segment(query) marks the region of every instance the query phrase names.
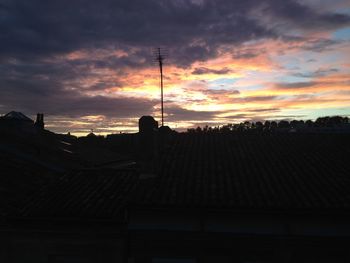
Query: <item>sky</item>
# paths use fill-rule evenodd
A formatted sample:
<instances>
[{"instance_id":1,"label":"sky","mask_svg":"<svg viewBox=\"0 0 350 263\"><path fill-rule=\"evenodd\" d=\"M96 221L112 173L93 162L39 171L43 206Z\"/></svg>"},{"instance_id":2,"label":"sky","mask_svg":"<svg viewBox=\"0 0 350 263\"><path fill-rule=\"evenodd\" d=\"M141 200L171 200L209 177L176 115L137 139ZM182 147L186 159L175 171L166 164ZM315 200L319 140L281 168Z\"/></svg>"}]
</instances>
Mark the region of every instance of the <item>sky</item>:
<instances>
[{"instance_id":1,"label":"sky","mask_svg":"<svg viewBox=\"0 0 350 263\"><path fill-rule=\"evenodd\" d=\"M93 131L98 134L104 134L137 131L139 117L150 114L160 121L160 90L159 69L153 57L153 49L160 47L167 53L164 63L164 102L165 124L180 131L199 126L215 126L244 121L307 119L333 115L350 116L350 0L164 0L51 0L0 0L0 115L12 110L19 111L34 119L37 112L44 113L46 128L55 132L83 135Z\"/></svg>"}]
</instances>

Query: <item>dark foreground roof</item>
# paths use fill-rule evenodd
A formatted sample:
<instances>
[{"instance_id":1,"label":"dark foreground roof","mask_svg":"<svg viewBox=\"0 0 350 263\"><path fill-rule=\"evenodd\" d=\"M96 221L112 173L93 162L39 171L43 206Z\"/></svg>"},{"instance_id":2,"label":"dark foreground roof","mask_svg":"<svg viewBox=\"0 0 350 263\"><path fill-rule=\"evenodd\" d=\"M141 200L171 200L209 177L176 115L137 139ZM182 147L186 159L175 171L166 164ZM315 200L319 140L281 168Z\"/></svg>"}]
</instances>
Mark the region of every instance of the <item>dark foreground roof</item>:
<instances>
[{"instance_id":1,"label":"dark foreground roof","mask_svg":"<svg viewBox=\"0 0 350 263\"><path fill-rule=\"evenodd\" d=\"M177 134L172 142L161 155L159 177L145 180L134 194L133 205L140 207L173 208L196 208L269 210L285 210L289 211L302 210L333 210L344 211L350 209L350 135L304 134L259 135L229 134Z\"/></svg>"},{"instance_id":2,"label":"dark foreground roof","mask_svg":"<svg viewBox=\"0 0 350 263\"><path fill-rule=\"evenodd\" d=\"M122 212L127 198L137 181L137 176L134 171L130 170L97 169L95 170L87 170L75 171L65 174L31 199L26 206L21 212L20 217L65 220L82 220L86 219L93 220L112 219L118 221L122 221L124 216Z\"/></svg>"},{"instance_id":3,"label":"dark foreground roof","mask_svg":"<svg viewBox=\"0 0 350 263\"><path fill-rule=\"evenodd\" d=\"M31 162L31 160L17 158L19 157L2 151L0 146L0 217L10 214L15 214L22 209L28 198L37 192L41 190L43 186L49 184L54 176L52 173L39 164Z\"/></svg>"},{"instance_id":4,"label":"dark foreground roof","mask_svg":"<svg viewBox=\"0 0 350 263\"><path fill-rule=\"evenodd\" d=\"M155 177L139 175L136 169L97 169L74 171L56 177L39 189L36 194L25 200L23 207L15 216L23 218L78 220L111 220L118 222L125 220L123 210L128 207L147 209L196 209L233 211L284 212L307 211L350 213L350 135L314 134L276 134L272 135L256 134L175 134L159 155L159 170ZM19 211L18 207L12 211Z\"/></svg>"}]
</instances>

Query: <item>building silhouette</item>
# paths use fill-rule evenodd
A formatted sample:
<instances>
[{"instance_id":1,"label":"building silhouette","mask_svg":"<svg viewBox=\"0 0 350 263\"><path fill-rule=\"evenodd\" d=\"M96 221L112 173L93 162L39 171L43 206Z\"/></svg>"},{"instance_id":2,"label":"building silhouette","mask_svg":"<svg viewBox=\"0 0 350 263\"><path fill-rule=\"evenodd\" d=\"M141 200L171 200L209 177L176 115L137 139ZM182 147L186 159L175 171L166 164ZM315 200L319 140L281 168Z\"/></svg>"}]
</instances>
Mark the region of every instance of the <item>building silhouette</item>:
<instances>
[{"instance_id":1,"label":"building silhouette","mask_svg":"<svg viewBox=\"0 0 350 263\"><path fill-rule=\"evenodd\" d=\"M75 169L64 173L46 174L42 171L40 179L24 197L15 198L17 189L16 183L29 178L21 172L13 179L14 169L3 170L1 198L6 205L1 208L1 262L325 262L349 262L350 225L349 134L247 133L174 133L165 128L160 129L152 117L146 116L139 120L139 133L132 135L116 135L105 140L111 144L133 150L118 161L82 169Z\"/></svg>"},{"instance_id":2,"label":"building silhouette","mask_svg":"<svg viewBox=\"0 0 350 263\"><path fill-rule=\"evenodd\" d=\"M27 131L31 130L34 124L34 121L20 112L12 111L0 117L0 128L3 129L10 129L22 131Z\"/></svg>"},{"instance_id":3,"label":"building silhouette","mask_svg":"<svg viewBox=\"0 0 350 263\"><path fill-rule=\"evenodd\" d=\"M0 117L0 129L4 131L8 131L12 130L16 132L20 132L29 133L35 132L35 130L44 130L44 114L40 113L37 114L36 120L35 122L31 119L22 113L16 111L12 111Z\"/></svg>"}]
</instances>

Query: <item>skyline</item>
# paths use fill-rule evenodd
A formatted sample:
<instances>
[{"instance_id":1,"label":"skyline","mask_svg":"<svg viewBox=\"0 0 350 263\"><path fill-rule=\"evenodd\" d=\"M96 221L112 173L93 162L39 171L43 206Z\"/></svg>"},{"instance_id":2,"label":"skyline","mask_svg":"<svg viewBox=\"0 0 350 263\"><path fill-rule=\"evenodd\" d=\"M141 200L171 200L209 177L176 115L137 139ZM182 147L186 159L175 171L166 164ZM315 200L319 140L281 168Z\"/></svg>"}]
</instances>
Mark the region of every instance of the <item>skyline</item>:
<instances>
[{"instance_id":1,"label":"skyline","mask_svg":"<svg viewBox=\"0 0 350 263\"><path fill-rule=\"evenodd\" d=\"M161 46L170 51L164 67L165 125L178 129L209 125L214 126L244 121L295 119L312 119L328 115L350 116L350 2L342 0L332 1L317 0L297 1L266 1L250 0L245 2L224 0L212 1L98 1L73 2L65 1L49 2L36 0L29 3L25 1L0 1L2 37L0 43L0 113L4 114L12 110L21 111L29 117L44 111L46 126L49 130L82 135L94 130L97 134L137 131L137 120L143 115L151 115L160 120L159 68L152 61L152 49Z\"/></svg>"}]
</instances>

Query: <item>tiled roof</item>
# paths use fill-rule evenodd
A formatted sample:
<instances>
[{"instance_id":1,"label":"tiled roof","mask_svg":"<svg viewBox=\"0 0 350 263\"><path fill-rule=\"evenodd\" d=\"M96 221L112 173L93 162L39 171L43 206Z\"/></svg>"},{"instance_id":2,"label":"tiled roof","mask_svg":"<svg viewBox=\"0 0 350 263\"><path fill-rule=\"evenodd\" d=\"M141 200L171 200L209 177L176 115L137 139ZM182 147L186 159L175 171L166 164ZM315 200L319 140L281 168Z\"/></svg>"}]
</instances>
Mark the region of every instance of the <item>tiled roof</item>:
<instances>
[{"instance_id":1,"label":"tiled roof","mask_svg":"<svg viewBox=\"0 0 350 263\"><path fill-rule=\"evenodd\" d=\"M134 193L132 205L144 207L173 208L200 208L233 209L294 210L334 209L339 210L350 209L350 135L314 134L281 134L277 135L251 134L177 134L171 143L161 155L159 174L157 178L145 180Z\"/></svg>"},{"instance_id":2,"label":"tiled roof","mask_svg":"<svg viewBox=\"0 0 350 263\"><path fill-rule=\"evenodd\" d=\"M160 154L159 169L156 177L140 177L135 169L117 169L104 168L75 171L59 176L44 187L28 200L18 216L23 218L66 219L102 219L118 221L123 219L123 210L127 205L145 208L216 209L267 211L285 210L290 211L299 210L304 211L325 210L350 211L350 135L312 134L276 134L272 135L254 134L175 134L168 144Z\"/></svg>"},{"instance_id":3,"label":"tiled roof","mask_svg":"<svg viewBox=\"0 0 350 263\"><path fill-rule=\"evenodd\" d=\"M16 156L5 153L0 149L0 217L10 214L16 214L23 206L29 197L33 196L33 194L40 190L43 186L49 184L55 174L36 163L33 163L25 159L21 159Z\"/></svg>"},{"instance_id":4,"label":"tiled roof","mask_svg":"<svg viewBox=\"0 0 350 263\"><path fill-rule=\"evenodd\" d=\"M112 219L119 220L123 215L120 210L125 207L125 203L129 194L137 180L137 176L133 170L98 169L73 171L62 176L43 191L31 199L21 213L21 217L35 218L68 219Z\"/></svg>"}]
</instances>

